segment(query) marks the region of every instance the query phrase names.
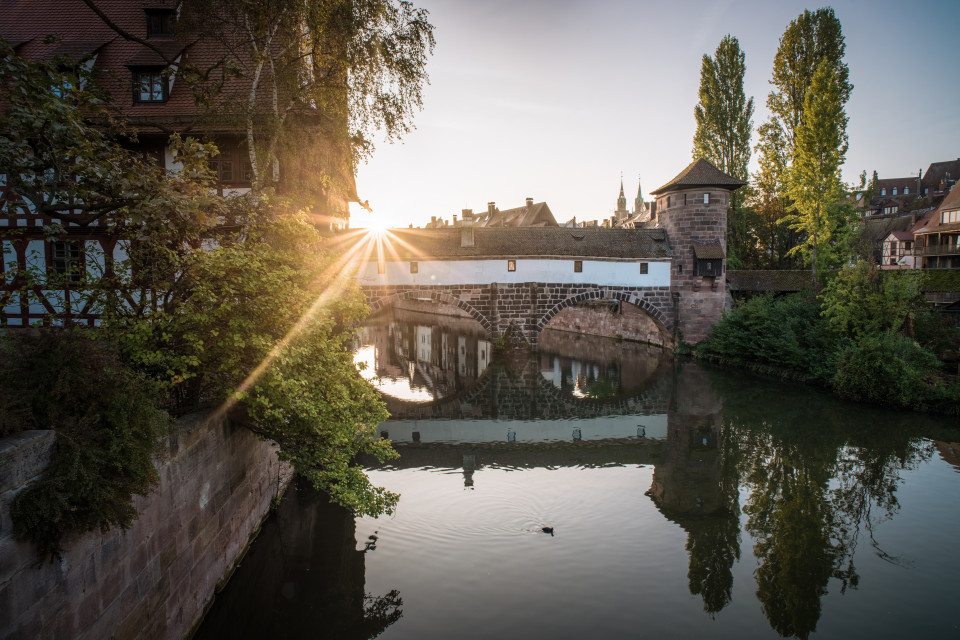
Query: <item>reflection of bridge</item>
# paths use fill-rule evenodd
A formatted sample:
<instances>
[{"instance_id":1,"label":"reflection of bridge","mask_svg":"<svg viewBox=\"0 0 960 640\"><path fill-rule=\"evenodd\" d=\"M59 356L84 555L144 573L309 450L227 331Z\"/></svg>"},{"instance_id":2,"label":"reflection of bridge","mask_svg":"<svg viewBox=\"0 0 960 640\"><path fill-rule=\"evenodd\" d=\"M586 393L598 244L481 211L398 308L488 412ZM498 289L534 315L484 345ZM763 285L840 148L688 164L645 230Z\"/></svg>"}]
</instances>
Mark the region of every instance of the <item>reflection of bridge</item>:
<instances>
[{"instance_id":1,"label":"reflection of bridge","mask_svg":"<svg viewBox=\"0 0 960 640\"><path fill-rule=\"evenodd\" d=\"M583 418L632 414L666 414L671 390L668 375L672 360L659 350L653 350L655 357L642 360L631 369L629 379L621 375L620 382L626 386L616 394L579 397L554 376L554 367L560 357L545 353L538 354L518 353L510 362L492 364L474 385L456 394L427 403L412 403L385 396L384 400L393 419L468 418L512 419L517 420Z\"/></svg>"}]
</instances>

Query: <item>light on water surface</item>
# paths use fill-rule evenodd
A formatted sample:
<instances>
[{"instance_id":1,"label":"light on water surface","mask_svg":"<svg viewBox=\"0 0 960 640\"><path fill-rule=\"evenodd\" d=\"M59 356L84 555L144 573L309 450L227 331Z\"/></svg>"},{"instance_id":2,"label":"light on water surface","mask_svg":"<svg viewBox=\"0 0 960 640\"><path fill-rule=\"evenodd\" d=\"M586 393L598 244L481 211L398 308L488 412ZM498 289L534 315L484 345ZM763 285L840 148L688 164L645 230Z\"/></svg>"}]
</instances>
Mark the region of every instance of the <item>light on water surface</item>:
<instances>
[{"instance_id":1,"label":"light on water surface","mask_svg":"<svg viewBox=\"0 0 960 640\"><path fill-rule=\"evenodd\" d=\"M355 358L368 364L365 376L378 375L392 419L379 427L393 439L401 458L367 468L373 484L402 494L395 514L379 518L355 518L303 485L292 488L209 615L197 637L442 638L578 638L694 637L743 638L960 637L955 607L960 521L960 440L953 420L843 403L817 391L682 362L643 346L544 333L540 351L498 362L487 358L484 333L460 317L437 322L435 316L408 311L371 320ZM384 385L384 373L398 374Z\"/></svg>"}]
</instances>

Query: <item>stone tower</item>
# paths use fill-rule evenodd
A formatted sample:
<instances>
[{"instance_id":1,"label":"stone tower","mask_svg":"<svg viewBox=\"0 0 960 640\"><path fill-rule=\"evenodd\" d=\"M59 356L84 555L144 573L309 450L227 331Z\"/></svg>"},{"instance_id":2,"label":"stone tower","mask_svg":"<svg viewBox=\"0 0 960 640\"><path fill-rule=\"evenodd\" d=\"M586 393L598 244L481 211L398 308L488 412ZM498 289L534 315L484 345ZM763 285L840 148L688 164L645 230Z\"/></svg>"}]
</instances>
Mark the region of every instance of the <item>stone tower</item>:
<instances>
[{"instance_id":1,"label":"stone tower","mask_svg":"<svg viewBox=\"0 0 960 640\"><path fill-rule=\"evenodd\" d=\"M707 338L712 325L721 319L727 292L725 273L727 214L730 203L730 193L746 183L720 171L709 162L701 158L693 162L667 184L650 193L656 197L656 225L666 230L673 253L671 288L677 316L675 320L684 341L692 344Z\"/></svg>"}]
</instances>

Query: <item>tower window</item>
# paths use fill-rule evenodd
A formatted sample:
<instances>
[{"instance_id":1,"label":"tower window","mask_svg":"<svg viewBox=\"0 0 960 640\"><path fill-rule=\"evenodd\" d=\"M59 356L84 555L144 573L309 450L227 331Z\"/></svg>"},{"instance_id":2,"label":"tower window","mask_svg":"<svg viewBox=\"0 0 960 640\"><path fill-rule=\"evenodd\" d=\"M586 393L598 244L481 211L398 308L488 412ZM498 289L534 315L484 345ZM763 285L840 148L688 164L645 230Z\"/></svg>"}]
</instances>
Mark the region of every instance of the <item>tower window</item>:
<instances>
[{"instance_id":1,"label":"tower window","mask_svg":"<svg viewBox=\"0 0 960 640\"><path fill-rule=\"evenodd\" d=\"M575 261L574 262L574 272L578 273L582 272L582 262L581 260L577 260Z\"/></svg>"},{"instance_id":2,"label":"tower window","mask_svg":"<svg viewBox=\"0 0 960 640\"><path fill-rule=\"evenodd\" d=\"M703 196L703 204L707 205L710 204L710 194L708 193L704 193Z\"/></svg>"},{"instance_id":3,"label":"tower window","mask_svg":"<svg viewBox=\"0 0 960 640\"><path fill-rule=\"evenodd\" d=\"M414 274L418 273L418 262L412 261L410 264L410 274Z\"/></svg>"},{"instance_id":4,"label":"tower window","mask_svg":"<svg viewBox=\"0 0 960 640\"><path fill-rule=\"evenodd\" d=\"M640 274L643 275L648 274L648 263L644 262L643 262L641 263L640 264Z\"/></svg>"},{"instance_id":5,"label":"tower window","mask_svg":"<svg viewBox=\"0 0 960 640\"><path fill-rule=\"evenodd\" d=\"M508 272L515 272L516 270L516 260L508 260L508 266L507 264Z\"/></svg>"}]
</instances>

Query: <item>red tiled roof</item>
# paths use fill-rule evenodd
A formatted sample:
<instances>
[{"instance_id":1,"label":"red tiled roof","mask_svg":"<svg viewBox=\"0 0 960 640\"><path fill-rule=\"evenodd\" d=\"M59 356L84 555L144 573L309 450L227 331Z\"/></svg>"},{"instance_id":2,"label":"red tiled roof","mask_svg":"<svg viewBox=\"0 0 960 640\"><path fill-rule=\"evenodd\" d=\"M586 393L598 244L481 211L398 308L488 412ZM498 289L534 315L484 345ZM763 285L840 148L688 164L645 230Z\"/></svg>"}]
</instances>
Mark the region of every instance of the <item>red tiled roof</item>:
<instances>
[{"instance_id":1,"label":"red tiled roof","mask_svg":"<svg viewBox=\"0 0 960 640\"><path fill-rule=\"evenodd\" d=\"M693 242L694 253L697 259L725 259L725 252L719 241L703 243L699 242Z\"/></svg>"},{"instance_id":2,"label":"red tiled roof","mask_svg":"<svg viewBox=\"0 0 960 640\"><path fill-rule=\"evenodd\" d=\"M469 247L461 247L462 227L437 229L393 229L388 232L387 242L392 235L396 239L390 244L402 260L416 259L417 254L439 258L503 257L508 258L547 256L652 259L665 259L673 256L664 230L581 228L572 229L555 227L473 228L474 244Z\"/></svg>"},{"instance_id":3,"label":"red tiled roof","mask_svg":"<svg viewBox=\"0 0 960 640\"><path fill-rule=\"evenodd\" d=\"M721 187L731 191L745 185L747 183L722 172L705 159L699 158L689 165L668 183L656 190L649 192L655 196L668 191L687 188L706 187Z\"/></svg>"}]
</instances>

